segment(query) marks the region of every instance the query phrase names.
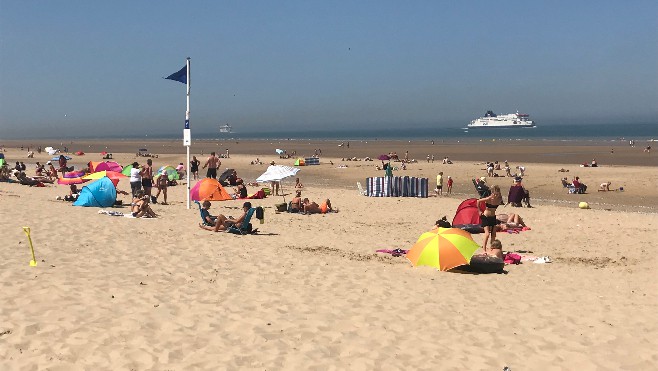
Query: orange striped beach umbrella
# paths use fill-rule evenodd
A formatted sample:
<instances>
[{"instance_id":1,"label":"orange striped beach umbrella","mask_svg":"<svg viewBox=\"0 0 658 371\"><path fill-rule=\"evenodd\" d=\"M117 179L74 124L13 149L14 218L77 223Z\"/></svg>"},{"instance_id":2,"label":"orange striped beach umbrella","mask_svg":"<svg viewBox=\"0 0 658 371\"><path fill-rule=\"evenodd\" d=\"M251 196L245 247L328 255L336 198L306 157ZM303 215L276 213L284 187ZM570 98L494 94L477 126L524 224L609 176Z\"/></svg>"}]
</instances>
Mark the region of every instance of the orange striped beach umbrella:
<instances>
[{"instance_id":1,"label":"orange striped beach umbrella","mask_svg":"<svg viewBox=\"0 0 658 371\"><path fill-rule=\"evenodd\" d=\"M434 267L442 271L446 271L459 266L469 264L472 256L479 247L468 232L457 228L438 228L422 234L406 255L407 259L415 266L424 265Z\"/></svg>"}]
</instances>

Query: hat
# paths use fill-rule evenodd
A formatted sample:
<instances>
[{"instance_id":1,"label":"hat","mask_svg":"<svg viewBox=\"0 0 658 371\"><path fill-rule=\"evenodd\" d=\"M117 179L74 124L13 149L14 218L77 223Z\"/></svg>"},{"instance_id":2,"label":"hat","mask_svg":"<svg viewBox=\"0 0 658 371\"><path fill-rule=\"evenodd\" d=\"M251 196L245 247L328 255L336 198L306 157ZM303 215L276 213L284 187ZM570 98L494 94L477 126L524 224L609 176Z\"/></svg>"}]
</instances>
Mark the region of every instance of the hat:
<instances>
[{"instance_id":1,"label":"hat","mask_svg":"<svg viewBox=\"0 0 658 371\"><path fill-rule=\"evenodd\" d=\"M480 177L479 180L483 182L487 181L486 180L486 177Z\"/></svg>"},{"instance_id":2,"label":"hat","mask_svg":"<svg viewBox=\"0 0 658 371\"><path fill-rule=\"evenodd\" d=\"M51 164L53 163L50 161L49 160L46 164L50 165Z\"/></svg>"}]
</instances>

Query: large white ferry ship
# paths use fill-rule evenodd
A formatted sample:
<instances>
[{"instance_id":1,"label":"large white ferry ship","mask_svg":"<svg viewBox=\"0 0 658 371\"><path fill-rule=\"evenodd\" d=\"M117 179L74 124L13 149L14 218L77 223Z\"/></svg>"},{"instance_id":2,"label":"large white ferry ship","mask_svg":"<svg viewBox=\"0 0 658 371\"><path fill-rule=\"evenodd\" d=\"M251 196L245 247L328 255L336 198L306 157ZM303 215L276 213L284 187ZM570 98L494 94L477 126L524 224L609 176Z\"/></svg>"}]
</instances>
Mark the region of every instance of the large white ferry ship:
<instances>
[{"instance_id":1,"label":"large white ferry ship","mask_svg":"<svg viewBox=\"0 0 658 371\"><path fill-rule=\"evenodd\" d=\"M229 125L227 124L219 127L219 132L222 133L232 133L232 127Z\"/></svg>"},{"instance_id":2,"label":"large white ferry ship","mask_svg":"<svg viewBox=\"0 0 658 371\"><path fill-rule=\"evenodd\" d=\"M534 121L530 120L528 114L523 114L518 112L511 114L501 115L497 115L492 111L487 111L484 117L481 117L475 120L472 120L470 124L468 124L468 129L483 128L528 128L535 127Z\"/></svg>"}]
</instances>

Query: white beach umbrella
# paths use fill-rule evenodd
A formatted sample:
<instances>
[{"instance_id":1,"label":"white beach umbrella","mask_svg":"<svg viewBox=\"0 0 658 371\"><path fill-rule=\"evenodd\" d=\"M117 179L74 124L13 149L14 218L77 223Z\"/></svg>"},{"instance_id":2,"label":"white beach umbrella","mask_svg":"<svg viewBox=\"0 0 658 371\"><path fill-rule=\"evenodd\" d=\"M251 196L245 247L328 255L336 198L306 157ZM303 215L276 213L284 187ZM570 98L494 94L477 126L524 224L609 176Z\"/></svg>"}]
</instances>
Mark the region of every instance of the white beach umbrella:
<instances>
[{"instance_id":1,"label":"white beach umbrella","mask_svg":"<svg viewBox=\"0 0 658 371\"><path fill-rule=\"evenodd\" d=\"M255 180L258 182L263 182L280 181L285 178L294 176L301 170L298 168L281 165L270 165L264 173Z\"/></svg>"},{"instance_id":2,"label":"white beach umbrella","mask_svg":"<svg viewBox=\"0 0 658 371\"><path fill-rule=\"evenodd\" d=\"M264 173L255 180L258 182L265 182L280 181L285 178L294 176L301 170L298 168L288 166L278 165L270 165ZM285 194L284 196L284 203L285 201Z\"/></svg>"}]
</instances>

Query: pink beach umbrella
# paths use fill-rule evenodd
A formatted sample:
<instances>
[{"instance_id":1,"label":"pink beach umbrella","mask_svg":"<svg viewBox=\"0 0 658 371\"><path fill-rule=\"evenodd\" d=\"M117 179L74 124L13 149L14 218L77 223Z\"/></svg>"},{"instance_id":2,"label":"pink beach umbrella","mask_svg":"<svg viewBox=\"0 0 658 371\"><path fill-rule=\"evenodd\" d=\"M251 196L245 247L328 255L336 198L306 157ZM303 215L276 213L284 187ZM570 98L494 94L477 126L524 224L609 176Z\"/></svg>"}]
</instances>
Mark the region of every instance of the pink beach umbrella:
<instances>
[{"instance_id":1,"label":"pink beach umbrella","mask_svg":"<svg viewBox=\"0 0 658 371\"><path fill-rule=\"evenodd\" d=\"M112 161L106 161L108 162L103 162L99 164L94 168L94 172L107 171L119 172L119 174L122 170L122 166L116 162Z\"/></svg>"}]
</instances>

